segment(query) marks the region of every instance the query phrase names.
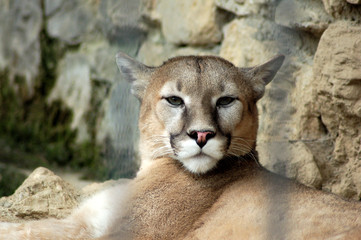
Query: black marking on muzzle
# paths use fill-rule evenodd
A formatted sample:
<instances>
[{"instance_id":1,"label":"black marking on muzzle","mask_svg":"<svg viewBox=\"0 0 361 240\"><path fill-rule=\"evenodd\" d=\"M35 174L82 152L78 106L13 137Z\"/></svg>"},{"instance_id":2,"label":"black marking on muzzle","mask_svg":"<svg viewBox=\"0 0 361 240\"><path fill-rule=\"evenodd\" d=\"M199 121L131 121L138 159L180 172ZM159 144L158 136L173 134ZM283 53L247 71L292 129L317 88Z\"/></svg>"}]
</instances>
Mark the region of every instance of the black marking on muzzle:
<instances>
[{"instance_id":1,"label":"black marking on muzzle","mask_svg":"<svg viewBox=\"0 0 361 240\"><path fill-rule=\"evenodd\" d=\"M226 147L227 151L228 151L231 144L231 140L232 138L231 134L227 134L225 135L227 140L226 143Z\"/></svg>"}]
</instances>

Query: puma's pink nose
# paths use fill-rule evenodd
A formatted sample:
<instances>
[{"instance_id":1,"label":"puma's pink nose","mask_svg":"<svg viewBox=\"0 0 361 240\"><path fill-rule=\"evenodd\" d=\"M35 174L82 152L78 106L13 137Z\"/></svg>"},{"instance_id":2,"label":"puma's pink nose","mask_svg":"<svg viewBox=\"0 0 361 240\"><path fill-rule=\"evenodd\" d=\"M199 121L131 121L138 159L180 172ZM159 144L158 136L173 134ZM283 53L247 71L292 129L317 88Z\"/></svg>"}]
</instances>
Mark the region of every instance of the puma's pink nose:
<instances>
[{"instance_id":1,"label":"puma's pink nose","mask_svg":"<svg viewBox=\"0 0 361 240\"><path fill-rule=\"evenodd\" d=\"M192 139L196 140L196 142L199 146L201 149L205 144L206 146L207 141L215 136L215 133L212 131L191 131L189 135Z\"/></svg>"}]
</instances>

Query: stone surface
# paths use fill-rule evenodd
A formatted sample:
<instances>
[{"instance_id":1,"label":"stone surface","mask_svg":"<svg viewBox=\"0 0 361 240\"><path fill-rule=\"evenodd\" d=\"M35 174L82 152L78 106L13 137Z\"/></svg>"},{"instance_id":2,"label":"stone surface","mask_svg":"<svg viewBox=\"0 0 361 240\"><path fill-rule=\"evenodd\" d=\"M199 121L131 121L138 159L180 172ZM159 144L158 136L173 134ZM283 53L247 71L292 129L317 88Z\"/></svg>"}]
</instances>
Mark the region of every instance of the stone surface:
<instances>
[{"instance_id":1,"label":"stone surface","mask_svg":"<svg viewBox=\"0 0 361 240\"><path fill-rule=\"evenodd\" d=\"M121 50L131 55L136 55L137 52L141 43L145 37L146 33L145 27L142 23L141 18L140 6L141 0L110 0L108 1L100 1L98 9L97 18L98 19L97 24L101 29L104 35L106 36L110 43L117 45L119 47L118 51Z\"/></svg>"},{"instance_id":2,"label":"stone surface","mask_svg":"<svg viewBox=\"0 0 361 240\"><path fill-rule=\"evenodd\" d=\"M322 2L318 1L308 0L304 1L302 0L284 0L279 3L276 9L275 16L275 22L280 25L301 30L311 32L319 37L328 26L332 19L325 11Z\"/></svg>"},{"instance_id":3,"label":"stone surface","mask_svg":"<svg viewBox=\"0 0 361 240\"><path fill-rule=\"evenodd\" d=\"M61 7L64 2L64 0L46 0L44 1L45 15L48 16L49 16L61 8Z\"/></svg>"},{"instance_id":4,"label":"stone surface","mask_svg":"<svg viewBox=\"0 0 361 240\"><path fill-rule=\"evenodd\" d=\"M152 66L158 66L168 59L172 57L184 55L218 55L219 51L219 46L212 47L208 47L184 46L179 47L169 43L165 42L165 39L158 33L154 33L149 35L147 39L142 45L139 50L138 57L139 61L140 61L147 65Z\"/></svg>"},{"instance_id":5,"label":"stone surface","mask_svg":"<svg viewBox=\"0 0 361 240\"><path fill-rule=\"evenodd\" d=\"M111 180L99 183L91 183L80 189L78 189L61 178L48 169L40 167L33 171L12 196L0 198L0 221L15 222L22 222L28 220L32 220L48 218L56 218L60 219L69 215L73 209L77 207L81 201L103 190L116 185L123 184L127 184L132 180L126 179ZM68 178L70 176L63 175Z\"/></svg>"},{"instance_id":6,"label":"stone surface","mask_svg":"<svg viewBox=\"0 0 361 240\"><path fill-rule=\"evenodd\" d=\"M323 188L344 196L359 199L361 192L359 181L354 182L355 179L360 179L359 170L361 166L361 151L360 147L361 137L361 118L359 109L361 96L361 83L360 79L361 73L360 65L361 59L361 26L353 26L346 22L338 22L330 26L323 35L320 42L315 56L313 69L314 77L312 84L315 92L315 103L312 109L314 114L321 120L323 126L322 130L332 141L333 144L327 149L333 153L326 159L319 159L320 164L327 161L327 167L329 177L328 181L323 184ZM308 137L316 139L320 136L315 130L307 133Z\"/></svg>"},{"instance_id":7,"label":"stone surface","mask_svg":"<svg viewBox=\"0 0 361 240\"><path fill-rule=\"evenodd\" d=\"M47 101L50 103L56 100L61 100L65 105L73 111L73 117L71 125L71 129L77 129L78 131L77 137L79 142L84 141L89 139L88 128L84 118L85 113L90 110L91 91L90 66L86 57L84 54L76 53L68 53L59 65L59 75L54 87Z\"/></svg>"},{"instance_id":8,"label":"stone surface","mask_svg":"<svg viewBox=\"0 0 361 240\"><path fill-rule=\"evenodd\" d=\"M86 35L93 30L95 22L95 17L94 13L91 8L90 1L77 1L72 0L68 1L65 1L59 6L54 3L51 5L47 4L48 8L53 8L60 7L54 14L50 15L47 24L46 28L48 33L51 37L59 39L64 42L71 45L78 44L85 39Z\"/></svg>"},{"instance_id":9,"label":"stone surface","mask_svg":"<svg viewBox=\"0 0 361 240\"><path fill-rule=\"evenodd\" d=\"M19 221L23 220L47 218L47 217L62 218L70 214L74 207L78 206L78 200L81 194L69 184L49 170L41 167L35 170L16 191L14 194L8 197L4 197L0 199L0 221Z\"/></svg>"},{"instance_id":10,"label":"stone surface","mask_svg":"<svg viewBox=\"0 0 361 240\"><path fill-rule=\"evenodd\" d=\"M347 0L348 3L355 4L361 4L361 0Z\"/></svg>"},{"instance_id":11,"label":"stone surface","mask_svg":"<svg viewBox=\"0 0 361 240\"><path fill-rule=\"evenodd\" d=\"M361 6L352 4L345 0L322 0L323 3L326 11L328 13L333 17L337 19L344 19L354 21L356 20L359 21L361 20Z\"/></svg>"},{"instance_id":12,"label":"stone surface","mask_svg":"<svg viewBox=\"0 0 361 240\"><path fill-rule=\"evenodd\" d=\"M271 2L268 0L215 0L215 4L220 8L233 13L234 14L242 17L251 15L260 14L261 10L265 10L265 7Z\"/></svg>"},{"instance_id":13,"label":"stone surface","mask_svg":"<svg viewBox=\"0 0 361 240\"><path fill-rule=\"evenodd\" d=\"M220 26L218 25L216 7L213 1L203 0L176 0L172 1L164 0L160 0L156 7L156 11L159 13L163 33L167 41L176 44L206 45L220 42L222 38L222 34Z\"/></svg>"},{"instance_id":14,"label":"stone surface","mask_svg":"<svg viewBox=\"0 0 361 240\"><path fill-rule=\"evenodd\" d=\"M14 88L25 100L30 98L34 95L35 79L39 75L40 58L40 41L39 36L43 22L40 0L30 0L25 2L18 0L13 1L9 0L0 0L0 34L1 38L0 47L0 71L8 70L10 83ZM21 89L19 89L24 83L15 81L17 76L24 79L26 88L26 90L20 93Z\"/></svg>"}]
</instances>

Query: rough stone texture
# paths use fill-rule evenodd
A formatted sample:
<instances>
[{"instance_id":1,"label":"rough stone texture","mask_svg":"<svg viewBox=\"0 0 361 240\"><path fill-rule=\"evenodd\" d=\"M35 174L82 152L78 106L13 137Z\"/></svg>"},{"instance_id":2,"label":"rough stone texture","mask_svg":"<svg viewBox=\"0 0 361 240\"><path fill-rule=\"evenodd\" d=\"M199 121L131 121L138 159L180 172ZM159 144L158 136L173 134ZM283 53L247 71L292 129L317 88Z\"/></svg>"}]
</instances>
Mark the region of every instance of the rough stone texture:
<instances>
[{"instance_id":1,"label":"rough stone texture","mask_svg":"<svg viewBox=\"0 0 361 240\"><path fill-rule=\"evenodd\" d=\"M353 21L358 20L356 21L361 21L361 6L352 4L345 0L322 0L323 3L326 11L328 13L333 17L337 19L344 19Z\"/></svg>"},{"instance_id":2,"label":"rough stone texture","mask_svg":"<svg viewBox=\"0 0 361 240\"><path fill-rule=\"evenodd\" d=\"M318 36L320 36L328 26L332 19L325 11L322 2L318 1L310 0L282 0L276 9L275 16L275 22L280 25L288 27L310 32Z\"/></svg>"},{"instance_id":3,"label":"rough stone texture","mask_svg":"<svg viewBox=\"0 0 361 240\"><path fill-rule=\"evenodd\" d=\"M89 139L87 125L84 118L85 113L90 110L91 89L90 74L90 67L85 55L78 53L68 53L59 65L59 75L54 88L48 99L49 103L55 100L61 100L66 106L72 110L74 114L71 125L72 129L78 129L78 141L83 141Z\"/></svg>"},{"instance_id":4,"label":"rough stone texture","mask_svg":"<svg viewBox=\"0 0 361 240\"><path fill-rule=\"evenodd\" d=\"M361 4L361 0L347 0L348 3L355 4Z\"/></svg>"},{"instance_id":5,"label":"rough stone texture","mask_svg":"<svg viewBox=\"0 0 361 240\"><path fill-rule=\"evenodd\" d=\"M268 0L215 0L215 4L219 7L235 14L242 17L252 15L259 14L270 1Z\"/></svg>"},{"instance_id":6,"label":"rough stone texture","mask_svg":"<svg viewBox=\"0 0 361 240\"><path fill-rule=\"evenodd\" d=\"M40 53L40 43L39 36L42 23L42 13L40 0L30 0L24 2L20 0L0 0L0 34L1 38L0 47L0 71L8 69L10 77L9 78L11 84L16 91L20 92L20 84L14 80L17 75L24 78L27 89L22 94L25 100L30 98L34 95L35 79L39 75Z\"/></svg>"},{"instance_id":7,"label":"rough stone texture","mask_svg":"<svg viewBox=\"0 0 361 240\"><path fill-rule=\"evenodd\" d=\"M70 214L73 208L77 206L81 194L69 184L49 170L40 166L32 173L16 191L14 194L8 197L4 197L0 199L0 221L16 221L34 219L38 219L50 217L59 218L63 218Z\"/></svg>"},{"instance_id":8,"label":"rough stone texture","mask_svg":"<svg viewBox=\"0 0 361 240\"><path fill-rule=\"evenodd\" d=\"M47 16L49 16L60 9L60 8L64 2L64 0L44 0L45 14Z\"/></svg>"},{"instance_id":9,"label":"rough stone texture","mask_svg":"<svg viewBox=\"0 0 361 240\"><path fill-rule=\"evenodd\" d=\"M221 42L222 34L220 26L218 26L217 18L216 7L213 1L205 0L176 0L172 1L164 0L159 0L156 7L156 11L159 13L163 33L167 41L176 44L204 45Z\"/></svg>"},{"instance_id":10,"label":"rough stone texture","mask_svg":"<svg viewBox=\"0 0 361 240\"><path fill-rule=\"evenodd\" d=\"M326 173L322 174L327 176L327 181L323 183L323 188L344 196L359 199L361 196L360 180L361 158L361 151L360 147L361 139L361 80L360 82L361 70L360 66L361 58L361 27L351 25L346 22L338 22L330 26L323 35L319 44L314 61L312 88L315 93L313 97L314 105L310 106L314 115L321 121L322 127L312 129L312 131L304 131L303 138L320 139L328 137L333 142L329 146L329 148L315 149L317 151L328 151L333 153L326 158L317 159L317 164L322 165L327 165ZM316 118L306 118L304 121L312 122ZM313 154L317 156L317 152Z\"/></svg>"},{"instance_id":11,"label":"rough stone texture","mask_svg":"<svg viewBox=\"0 0 361 240\"><path fill-rule=\"evenodd\" d=\"M127 184L132 180L126 179L111 180L100 183L91 183L80 189L76 189L70 184L58 176L48 169L40 167L33 171L12 196L0 198L0 221L15 222L20 222L28 220L51 218L56 218L60 219L69 215L73 209L77 207L81 201L103 190L116 185L123 184Z\"/></svg>"},{"instance_id":12,"label":"rough stone texture","mask_svg":"<svg viewBox=\"0 0 361 240\"><path fill-rule=\"evenodd\" d=\"M48 13L49 17L47 25L47 31L50 36L61 40L71 45L80 43L86 36L94 27L95 21L94 13L91 8L90 1L79 1L71 0L69 1L59 1L52 3L46 2L46 12Z\"/></svg>"},{"instance_id":13,"label":"rough stone texture","mask_svg":"<svg viewBox=\"0 0 361 240\"><path fill-rule=\"evenodd\" d=\"M158 66L168 59L172 57L184 55L219 55L219 46L211 47L182 46L181 47L173 45L174 44L167 43L160 33L151 33L148 37L146 41L144 42L139 50L138 59L145 64L151 66Z\"/></svg>"}]
</instances>

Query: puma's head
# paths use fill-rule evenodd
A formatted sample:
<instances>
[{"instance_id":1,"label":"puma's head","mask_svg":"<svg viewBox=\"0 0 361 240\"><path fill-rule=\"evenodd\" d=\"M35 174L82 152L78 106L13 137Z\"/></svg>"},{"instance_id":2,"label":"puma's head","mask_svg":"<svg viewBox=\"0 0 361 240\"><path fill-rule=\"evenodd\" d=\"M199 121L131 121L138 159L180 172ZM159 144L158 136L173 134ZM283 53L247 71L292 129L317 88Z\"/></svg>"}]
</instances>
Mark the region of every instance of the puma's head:
<instances>
[{"instance_id":1,"label":"puma's head","mask_svg":"<svg viewBox=\"0 0 361 240\"><path fill-rule=\"evenodd\" d=\"M263 96L265 87L273 78L283 62L285 56L279 55L262 65L251 68L238 68L229 62L221 58L212 56L198 56L178 57L169 60L159 67L149 67L132 59L123 53L119 53L116 57L117 64L122 74L132 85L132 92L141 102L139 125L141 134L140 139L140 148L142 161L154 161L161 157L170 157L181 162L185 168L194 173L204 173L214 168L220 160L229 157L240 157L250 153L255 148L255 144L258 125L258 116L256 102Z\"/></svg>"}]
</instances>

